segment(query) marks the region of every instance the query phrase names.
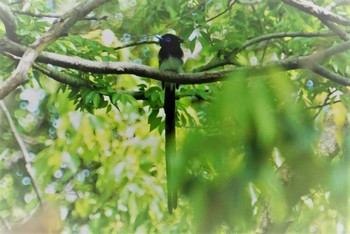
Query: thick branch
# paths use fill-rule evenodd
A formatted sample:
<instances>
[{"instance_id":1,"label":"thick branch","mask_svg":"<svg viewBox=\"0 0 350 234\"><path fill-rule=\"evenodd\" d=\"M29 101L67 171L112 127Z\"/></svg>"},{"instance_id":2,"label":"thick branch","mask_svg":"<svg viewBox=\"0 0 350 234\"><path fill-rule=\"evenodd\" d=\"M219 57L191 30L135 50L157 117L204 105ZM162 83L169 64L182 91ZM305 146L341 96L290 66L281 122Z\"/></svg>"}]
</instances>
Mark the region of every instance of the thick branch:
<instances>
[{"instance_id":1,"label":"thick branch","mask_svg":"<svg viewBox=\"0 0 350 234\"><path fill-rule=\"evenodd\" d=\"M61 83L69 85L73 87L80 87L84 86L93 85L88 82L82 79L77 78L68 74L66 74L60 71L57 71L48 67L44 68L43 66L39 66L38 64L34 63L33 66L34 68L47 76ZM11 59L19 61L20 57L17 56L0 50L0 54L1 53Z\"/></svg>"},{"instance_id":2,"label":"thick branch","mask_svg":"<svg viewBox=\"0 0 350 234\"><path fill-rule=\"evenodd\" d=\"M213 82L220 80L233 70L225 70L212 72L194 73L179 74L162 71L158 69L140 64L125 62L99 62L83 59L83 58L60 55L48 52L42 52L35 61L37 62L50 64L66 68L76 69L85 72L108 74L133 74L139 76L146 77L162 81L167 81L182 84L206 83ZM26 47L17 44L3 38L4 39L0 39L0 50L13 54L20 57L26 49ZM254 68L257 69L267 69L264 67L260 68ZM246 68L243 68L243 70L250 70ZM2 91L0 86L0 93ZM269 67L274 65L270 65Z\"/></svg>"},{"instance_id":3,"label":"thick branch","mask_svg":"<svg viewBox=\"0 0 350 234\"><path fill-rule=\"evenodd\" d=\"M316 16L317 18L321 18L325 20L330 21L346 26L350 26L350 20L347 18L336 14L313 3L309 1L303 0L282 0L283 2L287 4L295 7L309 14Z\"/></svg>"},{"instance_id":4,"label":"thick branch","mask_svg":"<svg viewBox=\"0 0 350 234\"><path fill-rule=\"evenodd\" d=\"M140 64L125 62L99 62L83 59L84 58L66 56L48 52L43 52L37 57L36 62L51 64L57 66L79 70L85 72L108 74L132 74L164 81L172 81L177 83L188 84L195 82L198 83L214 82L223 77L228 71L223 71L207 73L189 74L179 74L161 71L158 69ZM4 38L0 39L0 51L9 53L19 57L23 54L26 49L26 47L12 42ZM2 91L0 86L0 93Z\"/></svg>"},{"instance_id":5,"label":"thick branch","mask_svg":"<svg viewBox=\"0 0 350 234\"><path fill-rule=\"evenodd\" d=\"M3 23L5 27L7 37L11 40L17 42L18 42L18 39L16 34L16 30L17 26L16 23L15 18L10 8L4 4L0 2L0 19Z\"/></svg>"},{"instance_id":6,"label":"thick branch","mask_svg":"<svg viewBox=\"0 0 350 234\"><path fill-rule=\"evenodd\" d=\"M288 4L298 8L307 13L315 16L325 25L332 31L339 36L342 40L347 41L349 38L346 33L339 29L335 23L350 26L350 20L342 16L337 15L326 9L318 6L310 2L303 0L281 0Z\"/></svg>"},{"instance_id":7,"label":"thick branch","mask_svg":"<svg viewBox=\"0 0 350 234\"><path fill-rule=\"evenodd\" d=\"M59 21L54 24L43 36L38 39L24 52L23 56L16 69L12 73L9 78L0 85L0 99L4 98L8 94L18 86L26 82L28 78L27 76L28 72L34 61L38 56L44 49L58 38L64 32L70 27L78 20L90 12L95 8L109 0L90 0L82 3L78 5L71 10L64 14Z\"/></svg>"},{"instance_id":8,"label":"thick branch","mask_svg":"<svg viewBox=\"0 0 350 234\"><path fill-rule=\"evenodd\" d=\"M105 74L131 74L143 77L146 77L162 81L172 82L182 84L194 84L215 82L224 79L228 74L232 74L232 78L237 74L247 73L251 76L257 76L272 69L292 70L295 69L312 69L314 66L323 62L332 56L350 49L350 41L348 41L331 48L319 51L311 55L299 57L278 61L264 65L234 68L230 70L224 70L208 72L179 74L162 71L158 69L144 65L127 62L97 62L77 57L73 57L46 52L41 53L36 60L38 62L55 65L61 67L74 69L86 72ZM19 56L26 50L26 47L22 46L3 38L4 39L0 39L0 51L4 51ZM2 91L0 86L0 88L0 94Z\"/></svg>"},{"instance_id":9,"label":"thick branch","mask_svg":"<svg viewBox=\"0 0 350 234\"><path fill-rule=\"evenodd\" d=\"M316 65L310 69L312 71L316 73L317 74L322 76L339 84L341 84L345 86L350 86L350 78L336 74L326 69L320 65Z\"/></svg>"}]
</instances>

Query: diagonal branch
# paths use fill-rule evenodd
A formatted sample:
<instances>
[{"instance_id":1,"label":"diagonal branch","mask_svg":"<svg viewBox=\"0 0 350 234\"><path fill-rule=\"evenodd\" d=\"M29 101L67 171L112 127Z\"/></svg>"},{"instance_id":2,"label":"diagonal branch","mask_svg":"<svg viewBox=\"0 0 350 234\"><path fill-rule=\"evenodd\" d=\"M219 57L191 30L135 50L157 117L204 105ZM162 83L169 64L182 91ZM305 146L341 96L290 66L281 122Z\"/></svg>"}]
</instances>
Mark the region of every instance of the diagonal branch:
<instances>
[{"instance_id":1,"label":"diagonal branch","mask_svg":"<svg viewBox=\"0 0 350 234\"><path fill-rule=\"evenodd\" d=\"M8 6L0 2L0 19L3 23L5 27L7 37L11 40L17 42L18 42L18 37L17 39L16 31L17 27L14 15L11 10Z\"/></svg>"},{"instance_id":2,"label":"diagonal branch","mask_svg":"<svg viewBox=\"0 0 350 234\"><path fill-rule=\"evenodd\" d=\"M5 115L8 122L10 126L10 128L16 140L23 155L24 160L24 164L28 174L32 182L34 190L37 196L40 206L44 205L43 204L43 201L41 193L35 179L34 172L30 162L30 157L25 145L22 139L18 133L16 129L15 123L14 123L10 114L3 100L0 100L0 106Z\"/></svg>"},{"instance_id":3,"label":"diagonal branch","mask_svg":"<svg viewBox=\"0 0 350 234\"><path fill-rule=\"evenodd\" d=\"M69 85L73 87L81 87L91 85L88 81L81 79L75 77L68 74L66 74L60 71L57 71L48 67L39 66L38 64L34 63L33 63L32 67L49 77L61 83ZM15 61L19 61L20 57L17 56L3 51L0 52L0 53Z\"/></svg>"},{"instance_id":4,"label":"diagonal branch","mask_svg":"<svg viewBox=\"0 0 350 234\"><path fill-rule=\"evenodd\" d=\"M81 79L79 79L75 77L68 74L57 71L54 70L47 67L48 68L45 68L34 63L33 65L33 69L34 68L47 76L61 83L69 85L73 87L83 87L85 86L92 85L92 82L90 85L89 82L88 81Z\"/></svg>"},{"instance_id":5,"label":"diagonal branch","mask_svg":"<svg viewBox=\"0 0 350 234\"><path fill-rule=\"evenodd\" d=\"M336 24L327 20L321 19L320 19L324 25L325 25L333 32L338 35L341 39L345 41L349 40L349 37L346 32L343 31L339 28L338 28Z\"/></svg>"},{"instance_id":6,"label":"diagonal branch","mask_svg":"<svg viewBox=\"0 0 350 234\"><path fill-rule=\"evenodd\" d=\"M326 69L320 65L316 65L309 70L313 71L315 73L324 77L335 82L336 83L341 84L346 86L350 86L350 78L334 73Z\"/></svg>"},{"instance_id":7,"label":"diagonal branch","mask_svg":"<svg viewBox=\"0 0 350 234\"><path fill-rule=\"evenodd\" d=\"M227 6L227 8L222 12L206 20L207 23L223 15L227 12L231 10L233 6L236 2L235 0L231 1L233 2L228 1Z\"/></svg>"},{"instance_id":8,"label":"diagonal branch","mask_svg":"<svg viewBox=\"0 0 350 234\"><path fill-rule=\"evenodd\" d=\"M13 90L20 85L24 83L28 80L28 72L32 65L35 60L39 55L45 48L56 40L64 32L70 27L78 20L90 12L95 8L108 1L109 0L89 0L79 4L75 7L63 15L58 22L57 22L41 37L34 42L30 47L26 49L17 67L11 74L9 78L0 84L0 99L4 98L8 94Z\"/></svg>"},{"instance_id":9,"label":"diagonal branch","mask_svg":"<svg viewBox=\"0 0 350 234\"><path fill-rule=\"evenodd\" d=\"M326 9L329 10L331 10L337 7L342 6L350 5L350 0L337 0L333 2L332 2L328 5L327 5Z\"/></svg>"},{"instance_id":10,"label":"diagonal branch","mask_svg":"<svg viewBox=\"0 0 350 234\"><path fill-rule=\"evenodd\" d=\"M310 1L302 0L280 0L287 4L297 8L307 13L315 16L320 19L322 19L321 18L325 20L334 22L338 24L346 26L350 26L350 19L346 18L347 17L340 16L328 10L317 5L316 5Z\"/></svg>"}]
</instances>

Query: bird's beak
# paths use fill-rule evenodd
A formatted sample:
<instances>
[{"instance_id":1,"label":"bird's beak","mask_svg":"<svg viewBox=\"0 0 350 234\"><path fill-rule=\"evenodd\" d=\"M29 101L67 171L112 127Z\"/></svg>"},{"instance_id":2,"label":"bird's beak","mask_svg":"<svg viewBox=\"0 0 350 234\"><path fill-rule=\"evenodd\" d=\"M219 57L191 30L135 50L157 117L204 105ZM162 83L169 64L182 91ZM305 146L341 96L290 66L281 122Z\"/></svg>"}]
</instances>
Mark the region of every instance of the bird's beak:
<instances>
[{"instance_id":1,"label":"bird's beak","mask_svg":"<svg viewBox=\"0 0 350 234\"><path fill-rule=\"evenodd\" d=\"M163 38L159 36L154 36L161 41L162 39L163 41Z\"/></svg>"}]
</instances>

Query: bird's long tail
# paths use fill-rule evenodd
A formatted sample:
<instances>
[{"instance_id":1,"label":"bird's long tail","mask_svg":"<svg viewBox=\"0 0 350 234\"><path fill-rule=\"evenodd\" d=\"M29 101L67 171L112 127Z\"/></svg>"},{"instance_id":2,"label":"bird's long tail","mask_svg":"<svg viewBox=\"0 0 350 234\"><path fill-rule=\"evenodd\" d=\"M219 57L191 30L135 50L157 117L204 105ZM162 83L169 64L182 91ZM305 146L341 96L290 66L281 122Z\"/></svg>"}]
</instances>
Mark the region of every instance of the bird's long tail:
<instances>
[{"instance_id":1,"label":"bird's long tail","mask_svg":"<svg viewBox=\"0 0 350 234\"><path fill-rule=\"evenodd\" d=\"M165 97L164 101L165 119L165 145L166 167L167 180L168 200L168 208L170 215L175 208L176 210L177 204L177 195L176 188L174 180L174 167L173 169L174 164L173 162L176 151L175 122L175 84L165 83Z\"/></svg>"}]
</instances>

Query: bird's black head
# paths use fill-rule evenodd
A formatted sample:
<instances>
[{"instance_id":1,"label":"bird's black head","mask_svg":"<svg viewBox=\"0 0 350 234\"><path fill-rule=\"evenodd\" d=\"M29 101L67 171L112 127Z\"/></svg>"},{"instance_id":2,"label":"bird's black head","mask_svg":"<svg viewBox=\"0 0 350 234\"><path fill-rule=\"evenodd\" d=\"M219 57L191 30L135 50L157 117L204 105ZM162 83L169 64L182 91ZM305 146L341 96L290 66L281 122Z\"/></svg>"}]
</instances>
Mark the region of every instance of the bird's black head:
<instances>
[{"instance_id":1,"label":"bird's black head","mask_svg":"<svg viewBox=\"0 0 350 234\"><path fill-rule=\"evenodd\" d=\"M160 37L156 37L159 39L160 46L163 47L163 46L168 47L179 47L180 45L183 41L182 39L172 34L166 34Z\"/></svg>"}]
</instances>

